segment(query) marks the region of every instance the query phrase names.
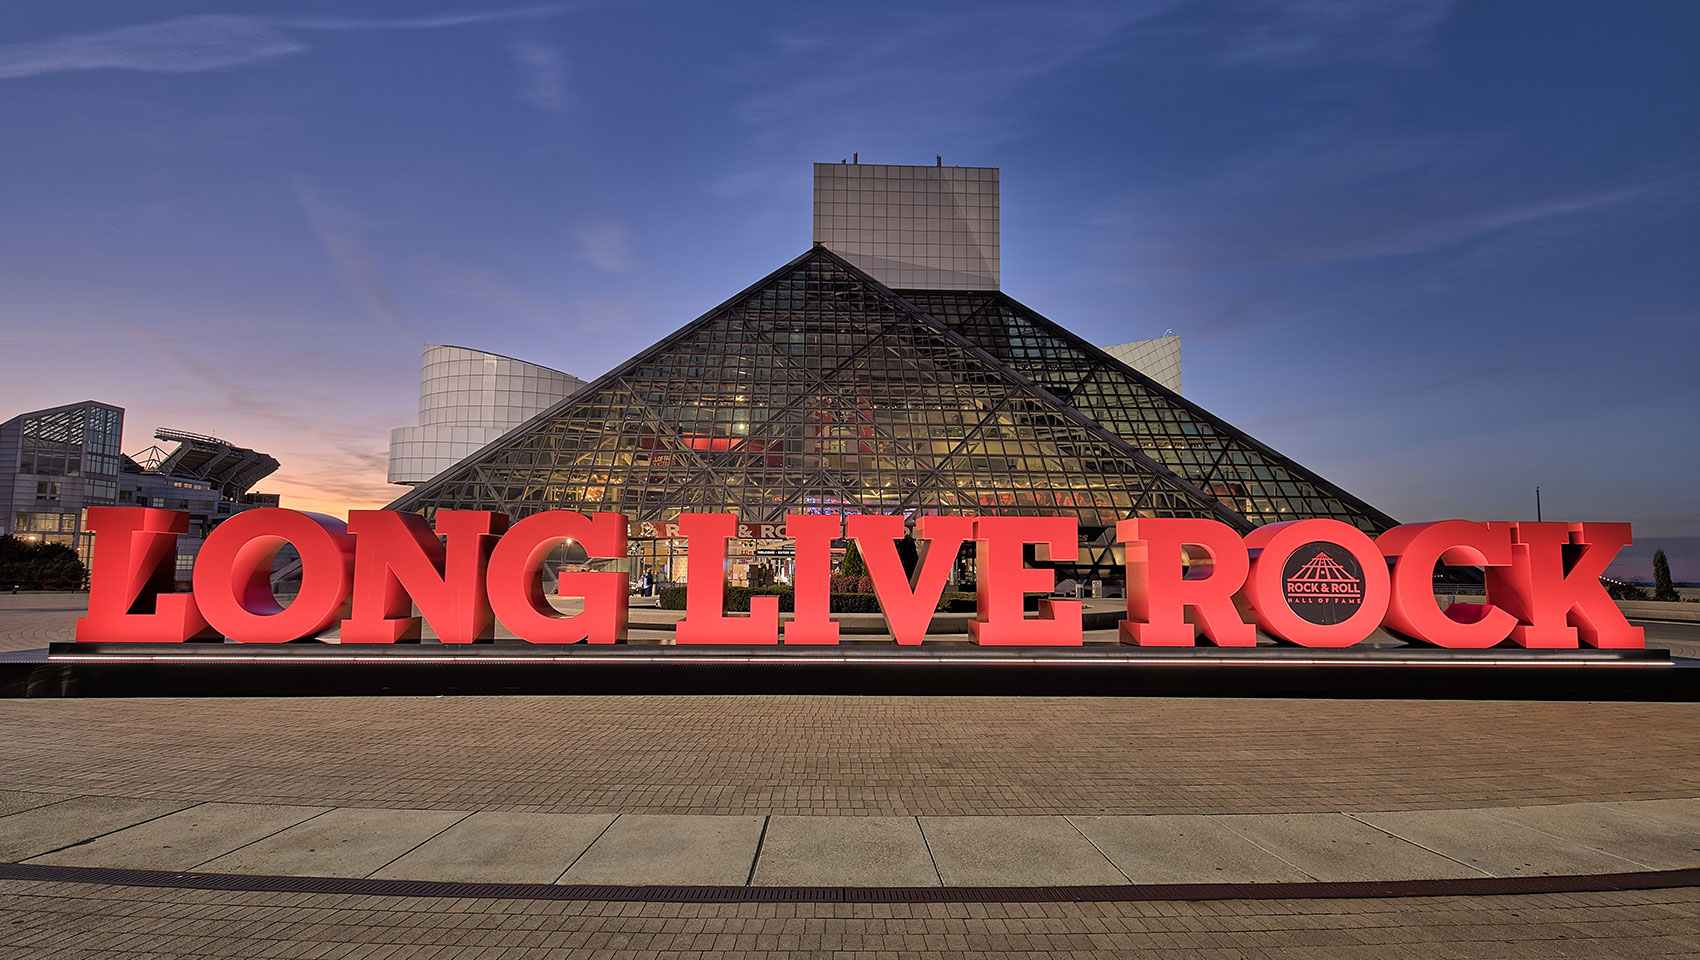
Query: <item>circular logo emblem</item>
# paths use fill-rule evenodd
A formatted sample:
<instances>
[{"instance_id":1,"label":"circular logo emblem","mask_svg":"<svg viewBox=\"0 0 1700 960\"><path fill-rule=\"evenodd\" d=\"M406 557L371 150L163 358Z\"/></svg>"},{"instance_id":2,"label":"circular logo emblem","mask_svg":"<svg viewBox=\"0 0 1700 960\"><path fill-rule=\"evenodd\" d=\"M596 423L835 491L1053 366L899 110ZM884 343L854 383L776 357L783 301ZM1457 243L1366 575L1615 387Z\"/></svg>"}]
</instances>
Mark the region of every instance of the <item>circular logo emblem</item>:
<instances>
[{"instance_id":1,"label":"circular logo emblem","mask_svg":"<svg viewBox=\"0 0 1700 960\"><path fill-rule=\"evenodd\" d=\"M1363 571L1356 558L1342 546L1327 542L1312 542L1299 547L1289 557L1283 569L1283 595L1291 610L1302 619L1317 625L1333 625L1347 620L1363 606Z\"/></svg>"}]
</instances>

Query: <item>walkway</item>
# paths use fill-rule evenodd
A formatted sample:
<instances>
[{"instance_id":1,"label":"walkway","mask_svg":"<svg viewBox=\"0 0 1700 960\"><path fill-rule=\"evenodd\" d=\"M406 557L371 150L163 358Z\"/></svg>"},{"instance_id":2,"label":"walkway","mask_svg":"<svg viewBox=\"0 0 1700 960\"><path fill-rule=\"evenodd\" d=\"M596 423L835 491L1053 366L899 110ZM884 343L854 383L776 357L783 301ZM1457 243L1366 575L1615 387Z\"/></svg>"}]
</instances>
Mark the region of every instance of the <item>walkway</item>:
<instances>
[{"instance_id":1,"label":"walkway","mask_svg":"<svg viewBox=\"0 0 1700 960\"><path fill-rule=\"evenodd\" d=\"M0 700L0 861L25 864L0 881L0 956L733 956L909 954L1126 956L1139 949L1181 957L1687 956L1700 952L1700 894L1693 888L1493 896L1338 899L1249 887L1240 900L1040 902L1056 885L1200 882L1270 884L1410 878L1443 882L1700 868L1700 704L896 697L468 697L464 698ZM859 886L934 890L934 902L699 903L505 897L220 890L42 879L44 871L85 867L218 874L561 884L708 884L730 889ZM35 640L67 628L65 612L0 610L0 636L15 628ZM949 902L952 890L984 886L1023 888L988 902Z\"/></svg>"},{"instance_id":2,"label":"walkway","mask_svg":"<svg viewBox=\"0 0 1700 960\"><path fill-rule=\"evenodd\" d=\"M362 808L174 801L0 791L0 863L236 874L482 883L832 887L1028 887L1098 885L1425 880L1624 873L1700 868L1700 799L1357 813L1106 816L841 816L570 813Z\"/></svg>"}]
</instances>

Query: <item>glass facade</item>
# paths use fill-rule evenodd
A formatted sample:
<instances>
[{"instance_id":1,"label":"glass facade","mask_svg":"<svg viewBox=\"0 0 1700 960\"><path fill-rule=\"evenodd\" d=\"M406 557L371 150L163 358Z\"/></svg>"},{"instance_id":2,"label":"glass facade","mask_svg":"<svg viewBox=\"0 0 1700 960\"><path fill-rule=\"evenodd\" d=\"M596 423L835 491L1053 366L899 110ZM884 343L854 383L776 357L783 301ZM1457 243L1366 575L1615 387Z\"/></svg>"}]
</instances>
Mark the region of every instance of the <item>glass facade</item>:
<instances>
[{"instance_id":1,"label":"glass facade","mask_svg":"<svg viewBox=\"0 0 1700 960\"><path fill-rule=\"evenodd\" d=\"M682 512L731 512L747 523L779 522L788 513L844 513L1068 515L1081 521L1084 566L1104 569L1114 562L1114 521L1133 516L1204 516L1247 530L1258 523L1301 516L1336 516L1371 529L1391 521L996 292L910 291L900 297L820 246L552 408L403 496L391 507L430 513L438 509L495 509L516 518L547 509L624 512L633 521L667 522ZM646 568L672 570L657 544L633 544Z\"/></svg>"},{"instance_id":2,"label":"glass facade","mask_svg":"<svg viewBox=\"0 0 1700 960\"><path fill-rule=\"evenodd\" d=\"M86 561L92 541L81 520L85 507L117 503L123 409L89 401L22 414L0 425L0 531L38 541L63 543L76 548Z\"/></svg>"},{"instance_id":3,"label":"glass facade","mask_svg":"<svg viewBox=\"0 0 1700 960\"><path fill-rule=\"evenodd\" d=\"M905 290L899 294L1070 405L1219 500L1254 525L1312 517L1340 519L1373 534L1395 525L1396 521L1192 403L1001 292Z\"/></svg>"}]
</instances>

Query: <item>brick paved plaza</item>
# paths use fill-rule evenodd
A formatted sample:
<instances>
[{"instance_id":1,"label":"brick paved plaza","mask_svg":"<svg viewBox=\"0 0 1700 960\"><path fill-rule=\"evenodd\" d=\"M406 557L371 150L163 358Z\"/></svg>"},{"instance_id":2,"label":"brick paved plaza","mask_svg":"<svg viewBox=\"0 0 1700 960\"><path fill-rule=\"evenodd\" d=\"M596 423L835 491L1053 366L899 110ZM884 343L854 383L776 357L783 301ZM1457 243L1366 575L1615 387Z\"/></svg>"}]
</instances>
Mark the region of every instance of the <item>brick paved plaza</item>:
<instances>
[{"instance_id":1,"label":"brick paved plaza","mask_svg":"<svg viewBox=\"0 0 1700 960\"><path fill-rule=\"evenodd\" d=\"M34 859L29 823L71 830L39 861L118 866L113 838L272 816L280 829L324 810L392 830L415 819L423 832L373 864L450 835L468 811L583 821L698 823L705 817L760 824L769 862L787 867L779 849L800 823L919 823L931 839L931 868L948 887L953 827L1066 823L1095 837L1117 818L1221 827L1228 820L1256 846L1265 820L1345 815L1418 844L1437 826L1534 837L1540 850L1485 848L1480 859L1455 857L1456 876L1616 870L1700 866L1700 770L1700 704L1059 698L610 696L598 697L0 700L0 845L13 844L1 859ZM1690 956L1700 951L1700 895L1694 888L1511 896L1073 903L645 903L236 892L0 879L0 957L280 956L611 957L811 956L1542 957ZM0 597L0 645L18 651L69 637L78 597ZM200 870L290 873L283 862L229 855ZM1632 846L1568 831L1632 821L1647 827ZM1298 878L1323 876L1309 863L1282 851ZM752 864L726 882L766 882ZM89 810L82 835L61 813ZM1519 868L1543 850L1561 859ZM1103 849L1124 868L1125 850Z\"/></svg>"},{"instance_id":2,"label":"brick paved plaza","mask_svg":"<svg viewBox=\"0 0 1700 960\"><path fill-rule=\"evenodd\" d=\"M319 895L250 894L0 881L0 957L193 957L456 958L507 960L554 958L853 958L857 960L994 957L1117 958L1344 958L1390 960L1692 957L1700 952L1700 891L1692 889L1595 894L1348 900L1002 904L617 904Z\"/></svg>"},{"instance_id":3,"label":"brick paved plaza","mask_svg":"<svg viewBox=\"0 0 1700 960\"><path fill-rule=\"evenodd\" d=\"M646 697L0 700L0 752L12 789L170 799L553 812L634 811L677 814L1038 814L1286 812L1439 808L1700 796L1700 704L1044 698Z\"/></svg>"}]
</instances>

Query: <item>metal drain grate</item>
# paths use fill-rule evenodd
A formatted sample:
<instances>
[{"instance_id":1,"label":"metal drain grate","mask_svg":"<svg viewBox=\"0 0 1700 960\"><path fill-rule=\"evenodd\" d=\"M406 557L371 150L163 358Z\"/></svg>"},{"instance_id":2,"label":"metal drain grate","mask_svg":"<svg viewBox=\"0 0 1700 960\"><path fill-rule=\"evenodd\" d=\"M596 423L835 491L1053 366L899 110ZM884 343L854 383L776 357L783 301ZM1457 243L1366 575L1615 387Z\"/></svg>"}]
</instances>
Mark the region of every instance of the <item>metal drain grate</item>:
<instances>
[{"instance_id":1,"label":"metal drain grate","mask_svg":"<svg viewBox=\"0 0 1700 960\"><path fill-rule=\"evenodd\" d=\"M1341 882L1151 884L1008 887L855 887L511 884L218 874L7 863L0 863L0 879L230 891L447 898L558 900L624 902L736 903L740 902L807 903L1099 902L1300 899L1347 899L1444 896L1478 896L1615 891L1700 886L1700 869L1564 876Z\"/></svg>"}]
</instances>

